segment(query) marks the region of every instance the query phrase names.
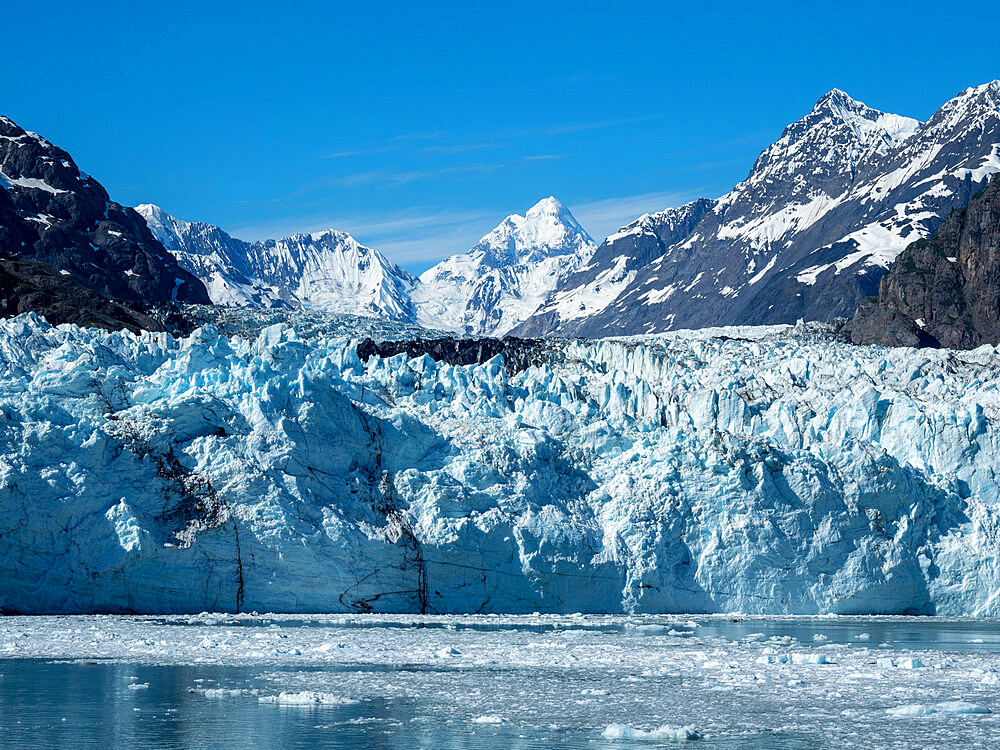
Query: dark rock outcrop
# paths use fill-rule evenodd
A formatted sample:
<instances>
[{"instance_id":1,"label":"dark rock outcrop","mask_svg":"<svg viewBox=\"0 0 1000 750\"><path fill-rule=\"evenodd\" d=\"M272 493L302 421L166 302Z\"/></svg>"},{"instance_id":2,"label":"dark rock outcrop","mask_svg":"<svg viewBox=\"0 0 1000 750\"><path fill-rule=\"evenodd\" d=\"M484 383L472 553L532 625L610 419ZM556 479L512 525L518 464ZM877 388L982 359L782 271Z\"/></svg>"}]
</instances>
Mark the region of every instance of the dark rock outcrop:
<instances>
[{"instance_id":1,"label":"dark rock outcrop","mask_svg":"<svg viewBox=\"0 0 1000 750\"><path fill-rule=\"evenodd\" d=\"M72 323L84 327L96 327L114 330L125 328L133 331L146 330L163 330L163 326L153 318L108 299L44 264L19 258L0 255L0 317L15 316L29 311L45 317L52 324Z\"/></svg>"},{"instance_id":2,"label":"dark rock outcrop","mask_svg":"<svg viewBox=\"0 0 1000 750\"><path fill-rule=\"evenodd\" d=\"M175 258L153 237L144 220L136 212L113 201L98 182L78 169L70 155L36 134L24 130L5 117L0 117L0 254L46 265L106 299L103 303L90 296L58 303L50 298L71 287L46 282L46 296L57 307L95 300L97 319L105 313L108 299L139 311L153 304L171 302L210 303L204 285L193 275L179 266ZM41 279L45 274L37 268L27 275ZM18 302L17 308L28 303Z\"/></svg>"},{"instance_id":3,"label":"dark rock outcrop","mask_svg":"<svg viewBox=\"0 0 1000 750\"><path fill-rule=\"evenodd\" d=\"M448 337L436 339L417 339L377 343L369 337L357 345L357 354L363 362L374 356L386 358L402 353L411 359L427 355L436 361L444 361L453 365L466 365L481 364L499 355L503 355L506 371L511 375L524 371L527 367L543 364L548 346L544 340L510 337L465 339Z\"/></svg>"},{"instance_id":4,"label":"dark rock outcrop","mask_svg":"<svg viewBox=\"0 0 1000 750\"><path fill-rule=\"evenodd\" d=\"M1000 176L995 176L984 190L974 196L965 208L953 211L933 237L913 242L899 255L881 282L878 297L862 301L850 326L851 338L855 343L897 346L938 346L960 349L1000 343Z\"/></svg>"}]
</instances>

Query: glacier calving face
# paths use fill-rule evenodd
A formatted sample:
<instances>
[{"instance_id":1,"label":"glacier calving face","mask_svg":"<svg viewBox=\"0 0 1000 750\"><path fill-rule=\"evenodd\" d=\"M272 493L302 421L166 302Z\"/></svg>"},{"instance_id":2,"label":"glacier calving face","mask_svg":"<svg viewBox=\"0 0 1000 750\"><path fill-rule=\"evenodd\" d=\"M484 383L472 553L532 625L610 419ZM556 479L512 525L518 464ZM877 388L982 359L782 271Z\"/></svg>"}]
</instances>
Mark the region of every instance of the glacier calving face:
<instances>
[{"instance_id":1,"label":"glacier calving face","mask_svg":"<svg viewBox=\"0 0 1000 750\"><path fill-rule=\"evenodd\" d=\"M780 327L707 331L641 339L551 343L549 364L509 376L500 360L460 368L425 357L358 360L355 341L340 337L303 340L281 324L263 330L255 340L227 339L208 326L185 338L51 326L31 314L0 322L0 539L0 611L80 611L194 612L206 610L500 612L565 611L1000 614L1000 536L996 519L1000 356L991 346L965 353L856 347Z\"/></svg>"}]
</instances>

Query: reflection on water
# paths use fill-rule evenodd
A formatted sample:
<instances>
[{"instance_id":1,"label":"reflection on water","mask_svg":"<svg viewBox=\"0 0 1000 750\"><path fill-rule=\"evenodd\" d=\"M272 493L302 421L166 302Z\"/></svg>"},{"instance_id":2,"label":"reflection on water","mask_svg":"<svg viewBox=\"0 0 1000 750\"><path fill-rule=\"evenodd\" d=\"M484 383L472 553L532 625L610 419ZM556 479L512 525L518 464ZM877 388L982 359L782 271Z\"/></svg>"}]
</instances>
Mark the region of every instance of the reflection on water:
<instances>
[{"instance_id":1,"label":"reflection on water","mask_svg":"<svg viewBox=\"0 0 1000 750\"><path fill-rule=\"evenodd\" d=\"M274 678L274 671L255 668L126 665L110 663L56 663L27 660L0 660L0 746L24 748L259 748L406 748L481 750L553 747L599 749L623 746L619 741L603 740L593 728L546 726L505 726L456 720L440 713L440 706L424 705L413 699L372 699L349 705L289 706L261 703L256 694L211 698L203 692L219 685L258 685ZM701 746L717 748L808 748L803 738L769 736L756 738L706 740Z\"/></svg>"}]
</instances>

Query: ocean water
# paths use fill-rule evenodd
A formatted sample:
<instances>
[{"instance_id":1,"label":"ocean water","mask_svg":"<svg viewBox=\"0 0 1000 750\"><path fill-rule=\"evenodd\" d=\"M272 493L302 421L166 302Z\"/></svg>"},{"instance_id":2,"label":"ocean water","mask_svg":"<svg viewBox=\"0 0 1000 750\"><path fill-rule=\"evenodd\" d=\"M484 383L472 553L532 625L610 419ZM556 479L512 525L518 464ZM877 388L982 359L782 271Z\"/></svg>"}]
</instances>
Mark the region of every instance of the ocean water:
<instances>
[{"instance_id":1,"label":"ocean water","mask_svg":"<svg viewBox=\"0 0 1000 750\"><path fill-rule=\"evenodd\" d=\"M0 746L42 748L578 748L673 747L689 744L676 735L700 736L696 746L720 748L1000 747L1000 623L989 620L948 620L932 618L522 617L309 617L203 615L195 617L7 617L0 621Z\"/></svg>"}]
</instances>

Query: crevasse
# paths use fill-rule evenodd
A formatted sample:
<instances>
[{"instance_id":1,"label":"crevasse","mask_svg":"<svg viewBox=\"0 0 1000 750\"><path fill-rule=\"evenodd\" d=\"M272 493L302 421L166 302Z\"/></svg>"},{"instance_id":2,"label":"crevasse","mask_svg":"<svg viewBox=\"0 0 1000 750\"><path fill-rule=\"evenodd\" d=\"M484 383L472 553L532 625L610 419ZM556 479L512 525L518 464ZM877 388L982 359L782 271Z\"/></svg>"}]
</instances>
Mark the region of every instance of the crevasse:
<instances>
[{"instance_id":1,"label":"crevasse","mask_svg":"<svg viewBox=\"0 0 1000 750\"><path fill-rule=\"evenodd\" d=\"M857 347L783 327L720 329L647 338L551 343L546 364L511 376L498 359L467 367L401 356L362 362L348 337L302 339L282 324L264 329L255 340L224 337L208 325L185 339L50 326L31 314L0 322L0 609L6 612L133 612L264 611L911 613L996 616L1000 543L996 519L1000 355L990 346L967 353Z\"/></svg>"}]
</instances>

